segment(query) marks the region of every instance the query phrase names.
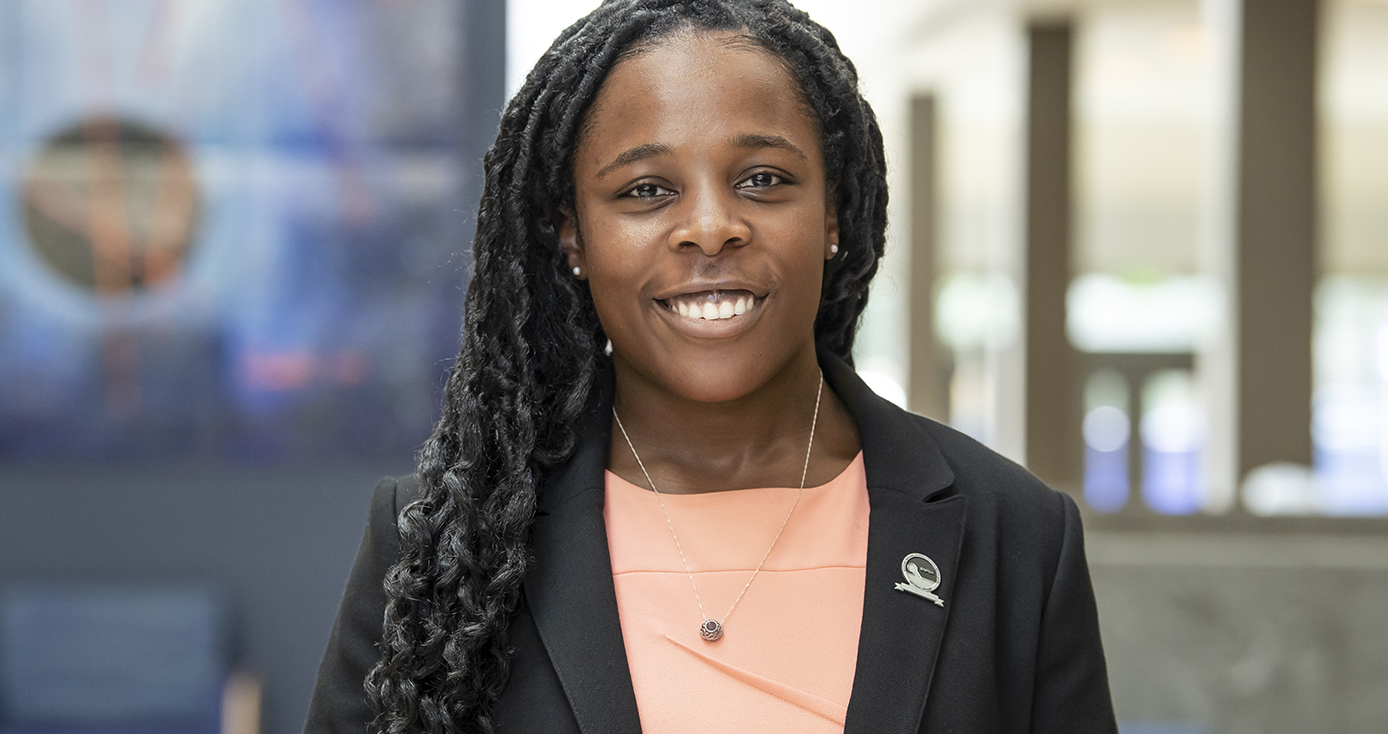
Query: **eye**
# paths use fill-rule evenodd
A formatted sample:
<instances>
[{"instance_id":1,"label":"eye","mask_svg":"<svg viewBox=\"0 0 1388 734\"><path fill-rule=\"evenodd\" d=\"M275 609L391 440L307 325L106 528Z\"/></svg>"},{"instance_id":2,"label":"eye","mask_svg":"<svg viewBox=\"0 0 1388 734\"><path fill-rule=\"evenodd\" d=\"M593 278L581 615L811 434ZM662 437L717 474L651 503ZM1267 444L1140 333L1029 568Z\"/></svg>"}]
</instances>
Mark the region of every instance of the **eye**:
<instances>
[{"instance_id":1,"label":"eye","mask_svg":"<svg viewBox=\"0 0 1388 734\"><path fill-rule=\"evenodd\" d=\"M740 189L755 189L768 188L785 182L781 176L768 172L759 172L751 175L737 184L736 187Z\"/></svg>"},{"instance_id":2,"label":"eye","mask_svg":"<svg viewBox=\"0 0 1388 734\"><path fill-rule=\"evenodd\" d=\"M643 199L648 199L672 195L675 193L671 189L651 183L643 183L635 186L627 192L626 196Z\"/></svg>"}]
</instances>

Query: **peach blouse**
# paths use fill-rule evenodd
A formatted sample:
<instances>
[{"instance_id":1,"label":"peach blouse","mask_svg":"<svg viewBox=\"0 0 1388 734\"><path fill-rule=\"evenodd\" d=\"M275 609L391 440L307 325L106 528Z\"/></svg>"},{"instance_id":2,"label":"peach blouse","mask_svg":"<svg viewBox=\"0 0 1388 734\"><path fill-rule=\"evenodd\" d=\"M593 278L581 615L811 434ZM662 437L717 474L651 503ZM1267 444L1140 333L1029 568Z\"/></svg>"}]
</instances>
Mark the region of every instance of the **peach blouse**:
<instances>
[{"instance_id":1,"label":"peach blouse","mask_svg":"<svg viewBox=\"0 0 1388 734\"><path fill-rule=\"evenodd\" d=\"M853 681L862 611L868 532L869 504L861 452L838 477L819 487L807 488L761 571L725 624L723 639L710 643L699 637L700 615L689 579L655 494L606 472L604 514L622 631L643 732L656 734L744 731L797 733L842 732ZM721 619L742 590L795 500L796 488L762 488L689 495L662 495L709 618Z\"/></svg>"}]
</instances>

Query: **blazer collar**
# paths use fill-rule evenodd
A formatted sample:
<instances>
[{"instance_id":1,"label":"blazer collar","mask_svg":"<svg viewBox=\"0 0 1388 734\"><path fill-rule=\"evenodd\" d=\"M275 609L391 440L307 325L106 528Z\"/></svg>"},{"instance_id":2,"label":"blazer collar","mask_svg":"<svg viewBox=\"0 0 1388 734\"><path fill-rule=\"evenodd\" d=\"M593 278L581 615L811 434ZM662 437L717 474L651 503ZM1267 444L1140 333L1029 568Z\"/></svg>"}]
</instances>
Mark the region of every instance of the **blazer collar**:
<instances>
[{"instance_id":1,"label":"blazer collar","mask_svg":"<svg viewBox=\"0 0 1388 734\"><path fill-rule=\"evenodd\" d=\"M818 357L826 381L844 403L858 427L864 458L865 471L869 486L898 492L917 500L924 500L952 485L954 477L933 439L923 428L920 420L873 392L857 375L851 366L822 348Z\"/></svg>"},{"instance_id":2,"label":"blazer collar","mask_svg":"<svg viewBox=\"0 0 1388 734\"><path fill-rule=\"evenodd\" d=\"M524 582L526 598L540 635L581 731L587 734L639 734L641 728L621 630L603 514L604 473L610 440L613 375L607 369L594 389L577 430L578 442L572 458L548 476L537 502L537 514L532 532L533 562Z\"/></svg>"},{"instance_id":3,"label":"blazer collar","mask_svg":"<svg viewBox=\"0 0 1388 734\"><path fill-rule=\"evenodd\" d=\"M953 484L953 474L922 421L876 395L845 362L821 349L819 357L826 381L849 409L859 429L870 501L869 538L864 607L856 672L844 732L917 732L949 611L964 525L964 499L943 492ZM612 373L608 369L593 392L578 429L578 444L570 461L550 473L539 499L532 543L535 559L525 581L526 596L541 638L583 733L639 733L640 723L622 636L602 511L605 467L611 438ZM905 554L927 554L940 569L941 585L933 591L943 602L943 607L894 587L903 580L901 565Z\"/></svg>"}]
</instances>

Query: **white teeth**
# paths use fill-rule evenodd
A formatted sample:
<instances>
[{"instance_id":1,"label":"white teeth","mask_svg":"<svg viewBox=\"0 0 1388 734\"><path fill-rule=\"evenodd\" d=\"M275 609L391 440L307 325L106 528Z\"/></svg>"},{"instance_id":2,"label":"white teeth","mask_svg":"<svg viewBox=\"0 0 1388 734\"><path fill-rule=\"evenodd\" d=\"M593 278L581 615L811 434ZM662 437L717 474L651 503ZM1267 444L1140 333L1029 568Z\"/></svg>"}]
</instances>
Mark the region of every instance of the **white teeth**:
<instances>
[{"instance_id":1,"label":"white teeth","mask_svg":"<svg viewBox=\"0 0 1388 734\"><path fill-rule=\"evenodd\" d=\"M698 302L676 301L669 303L669 307L681 316L692 319L715 320L723 320L748 313L756 304L755 296L740 296L734 299L720 299L712 301L706 301L699 297Z\"/></svg>"}]
</instances>

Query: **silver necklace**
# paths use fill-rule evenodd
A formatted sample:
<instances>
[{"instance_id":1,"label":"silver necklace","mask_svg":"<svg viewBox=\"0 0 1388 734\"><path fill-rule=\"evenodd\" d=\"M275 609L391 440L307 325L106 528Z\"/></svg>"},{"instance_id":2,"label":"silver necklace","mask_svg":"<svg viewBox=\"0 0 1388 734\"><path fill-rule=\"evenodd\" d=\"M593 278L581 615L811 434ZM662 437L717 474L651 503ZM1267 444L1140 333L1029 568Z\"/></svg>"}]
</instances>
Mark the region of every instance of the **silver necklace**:
<instances>
[{"instance_id":1,"label":"silver necklace","mask_svg":"<svg viewBox=\"0 0 1388 734\"><path fill-rule=\"evenodd\" d=\"M802 496L815 434L822 390L824 381L821 374L818 384L809 442L804 463L800 485L793 503L770 546L727 612L720 620L711 619L706 614L690 568L661 495L650 476L624 427L614 405L613 415L631 451L657 498L690 581L703 622L699 625L699 633L704 640L711 642L719 640L723 635L723 627L769 557Z\"/></svg>"}]
</instances>

